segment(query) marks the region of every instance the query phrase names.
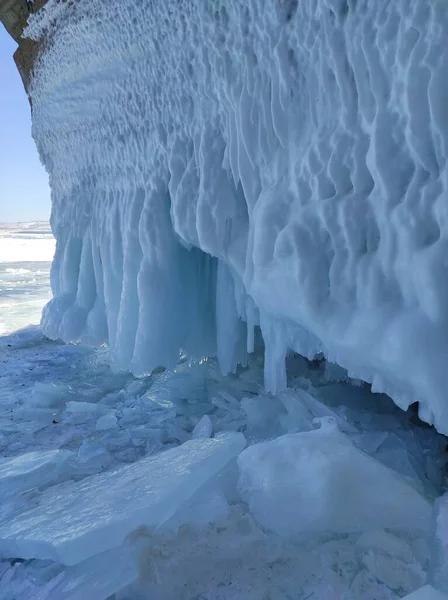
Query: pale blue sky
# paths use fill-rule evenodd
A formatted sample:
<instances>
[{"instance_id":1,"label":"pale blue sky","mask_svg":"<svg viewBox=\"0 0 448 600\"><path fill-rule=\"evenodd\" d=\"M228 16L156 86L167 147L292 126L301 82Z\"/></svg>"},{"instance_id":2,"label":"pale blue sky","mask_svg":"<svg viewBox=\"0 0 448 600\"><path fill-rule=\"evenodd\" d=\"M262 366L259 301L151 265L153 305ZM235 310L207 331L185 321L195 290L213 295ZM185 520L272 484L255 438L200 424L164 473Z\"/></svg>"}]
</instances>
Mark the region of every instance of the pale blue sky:
<instances>
[{"instance_id":1,"label":"pale blue sky","mask_svg":"<svg viewBox=\"0 0 448 600\"><path fill-rule=\"evenodd\" d=\"M39 160L37 152L31 133L30 107L12 57L17 45L0 23L0 222L11 221L48 220L50 212L50 194L47 175Z\"/></svg>"}]
</instances>

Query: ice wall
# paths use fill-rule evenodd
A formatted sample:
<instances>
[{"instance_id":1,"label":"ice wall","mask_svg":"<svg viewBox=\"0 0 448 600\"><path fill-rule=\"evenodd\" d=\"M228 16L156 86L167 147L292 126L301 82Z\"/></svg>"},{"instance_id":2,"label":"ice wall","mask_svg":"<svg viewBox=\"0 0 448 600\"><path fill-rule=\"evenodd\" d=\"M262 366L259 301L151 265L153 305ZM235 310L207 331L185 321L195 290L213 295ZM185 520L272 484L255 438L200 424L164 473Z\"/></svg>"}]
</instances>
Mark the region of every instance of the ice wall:
<instances>
[{"instance_id":1,"label":"ice wall","mask_svg":"<svg viewBox=\"0 0 448 600\"><path fill-rule=\"evenodd\" d=\"M52 0L32 18L27 34L36 40L44 36L45 51L36 66L32 88L34 136L50 176L53 201L52 224L58 244L51 277L54 297L43 313L43 326L49 337L109 344L118 361L138 374L175 363L181 350L194 357L217 353L225 372L252 350L254 325L260 324L266 348L265 385L274 392L286 384L284 357L289 348L310 357L320 352L391 396L403 409L418 399L422 417L448 434L448 404L445 399L445 363L448 350L448 230L447 226L448 74L448 8L445 0L176 0L137 2L133 0L81 0L66 4Z\"/></svg>"}]
</instances>

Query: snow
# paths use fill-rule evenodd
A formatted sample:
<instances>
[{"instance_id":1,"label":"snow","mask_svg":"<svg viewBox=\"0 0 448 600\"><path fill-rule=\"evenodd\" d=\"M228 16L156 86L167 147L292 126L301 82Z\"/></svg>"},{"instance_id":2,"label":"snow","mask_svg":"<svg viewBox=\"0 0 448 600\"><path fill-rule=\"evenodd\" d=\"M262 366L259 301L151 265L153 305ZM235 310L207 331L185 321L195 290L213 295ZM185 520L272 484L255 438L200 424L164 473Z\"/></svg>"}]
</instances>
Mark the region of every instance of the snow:
<instances>
[{"instance_id":1,"label":"snow","mask_svg":"<svg viewBox=\"0 0 448 600\"><path fill-rule=\"evenodd\" d=\"M21 231L17 232L4 229L0 226L0 263L15 263L38 262L51 262L55 252L55 240L51 234L32 234ZM27 273L23 269L22 274Z\"/></svg>"},{"instance_id":2,"label":"snow","mask_svg":"<svg viewBox=\"0 0 448 600\"><path fill-rule=\"evenodd\" d=\"M448 407L445 396L445 357L448 351L447 218L446 40L448 21L445 0L353 2L349 0L268 0L262 4L254 0L137 3L133 1L81 0L66 4L52 1L30 18L27 36L52 40L40 58L32 81L33 133L52 184L52 226L57 242L51 280L54 297L43 314L44 331L50 338L109 345L118 364L141 376L160 366L174 367L181 352L192 358L217 355L223 372L232 371L258 341L253 329L260 326L265 345L265 385L273 393L286 387L285 358L291 349L310 359L321 353L358 379L372 383L375 390L387 393L404 409L418 400L421 418L448 434Z\"/></svg>"},{"instance_id":3,"label":"snow","mask_svg":"<svg viewBox=\"0 0 448 600\"><path fill-rule=\"evenodd\" d=\"M237 433L229 433L216 440L193 440L153 457L148 457L125 467L86 479L79 483L66 483L43 492L38 501L38 506L0 525L0 553L6 557L51 559L66 565L73 565L120 545L127 535L140 527L159 528L173 516L193 494L223 469L230 460L239 454L245 445L244 435Z\"/></svg>"}]
</instances>

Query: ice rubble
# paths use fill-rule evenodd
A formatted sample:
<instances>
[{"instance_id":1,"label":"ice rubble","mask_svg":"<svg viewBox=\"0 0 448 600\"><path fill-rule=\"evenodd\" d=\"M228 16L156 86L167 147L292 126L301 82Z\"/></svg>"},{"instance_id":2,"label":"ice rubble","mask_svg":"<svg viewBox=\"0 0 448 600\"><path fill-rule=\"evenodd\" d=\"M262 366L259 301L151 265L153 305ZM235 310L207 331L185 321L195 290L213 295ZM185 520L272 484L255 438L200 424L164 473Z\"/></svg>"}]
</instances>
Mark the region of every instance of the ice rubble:
<instances>
[{"instance_id":1,"label":"ice rubble","mask_svg":"<svg viewBox=\"0 0 448 600\"><path fill-rule=\"evenodd\" d=\"M6 557L34 558L49 559L68 565L73 565L122 544L127 535L140 527L158 529L171 519L190 497L223 469L231 459L238 455L244 447L245 441L243 434L230 432L215 439L192 440L156 456L149 456L133 464L76 483L67 483L47 490L38 498L39 506L0 525L0 553Z\"/></svg>"},{"instance_id":2,"label":"ice rubble","mask_svg":"<svg viewBox=\"0 0 448 600\"><path fill-rule=\"evenodd\" d=\"M281 389L286 383L284 361L288 348L310 358L321 352L349 370L350 374L389 394L402 407L419 400L421 417L448 434L448 406L445 399L445 357L448 351L447 220L446 208L448 128L446 100L448 14L445 0L379 0L374 2L347 0L226 0L179 2L151 2L84 0L66 4L50 0L45 9L31 17L27 33L33 40L45 35L45 50L37 63L31 88L34 136L51 179L53 205L52 226L58 243L51 277L54 296L43 316L44 330L50 337L99 343L107 341L120 364L139 374L176 363L180 349L190 356L218 355L223 371L231 371L254 347L254 327L260 324L266 348L265 382L269 391Z\"/></svg>"},{"instance_id":3,"label":"ice rubble","mask_svg":"<svg viewBox=\"0 0 448 600\"><path fill-rule=\"evenodd\" d=\"M111 368L109 350L52 343L35 330L0 339L0 356L5 374L0 380L0 406L7 419L0 419L0 449L9 465L25 461L24 452L58 457L57 448L71 454L58 476L39 482L25 478L1 522L0 598L13 596L18 600L102 600L115 592L117 600L165 599L258 600L264 597L323 600L332 596L355 600L397 600L429 582L440 590L435 572L444 568L443 553L432 559L431 523L422 531L421 518L431 522L428 506L443 488L443 438L431 428L411 426L410 417L381 395L373 395L367 388L327 382L325 363L310 370L305 361L295 357L288 388L277 396L266 395L262 389L263 363L259 356L252 357L246 368L224 378L215 360L181 361L174 370L156 373L141 380ZM251 501L255 486L240 493L237 486L238 477L254 483L258 477L271 477L276 499L266 498L264 515ZM285 536L271 532L265 516L280 520L287 512L279 507L288 493L301 501L301 511L293 514L297 501L287 506L291 531ZM369 496L356 485L343 506L335 501L338 481L363 480L369 475ZM206 465L191 448L221 448L222 464L230 458L229 469L219 474L220 465ZM175 513L161 528L147 528L140 525L164 521L152 511L136 517L135 505L170 510L169 502ZM319 509L320 527L328 530L297 532L297 521ZM292 445L284 440L302 440L298 445L308 447L308 463L291 459ZM354 532L345 516L348 508L369 518ZM319 467L322 478L314 477L307 503L301 478ZM267 446L270 450L265 459L275 467L259 469L260 459L248 472L247 461L250 455L261 458ZM114 521L105 528L113 538L99 533L105 511L116 508ZM145 495L148 486L171 492L168 502ZM30 428L29 414L23 410L30 401L39 428ZM234 458L242 449L242 435L243 431L250 447L240 455L240 475ZM319 485L333 495L334 503L325 502L325 494L310 494ZM187 454L196 465L177 476ZM398 515L394 525L411 523L410 527L384 529L393 515ZM67 561L82 560L73 566L42 559L47 556ZM47 422L47 410L55 411L55 422ZM364 500L364 507L349 503L353 498ZM378 509L386 503L390 510L386 515ZM34 560L17 561L20 556L34 556ZM0 480L0 494L5 488L6 480ZM404 502L396 491L406 490ZM86 543L86 527L92 540ZM154 475L163 469L163 479ZM415 506L422 506L416 517ZM140 479L131 481L134 472Z\"/></svg>"}]
</instances>

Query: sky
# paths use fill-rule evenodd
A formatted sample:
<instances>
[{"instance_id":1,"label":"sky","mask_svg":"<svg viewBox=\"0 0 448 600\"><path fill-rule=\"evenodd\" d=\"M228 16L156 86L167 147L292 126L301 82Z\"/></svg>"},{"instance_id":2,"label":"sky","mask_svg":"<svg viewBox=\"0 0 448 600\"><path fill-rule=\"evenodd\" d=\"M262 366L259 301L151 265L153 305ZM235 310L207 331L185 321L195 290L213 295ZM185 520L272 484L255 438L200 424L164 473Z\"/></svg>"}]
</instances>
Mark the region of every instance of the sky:
<instances>
[{"instance_id":1,"label":"sky","mask_svg":"<svg viewBox=\"0 0 448 600\"><path fill-rule=\"evenodd\" d=\"M29 103L19 74L12 57L17 45L0 23L0 222L48 220L50 212L50 193L47 174L40 162L34 142L31 136L31 123Z\"/></svg>"}]
</instances>

